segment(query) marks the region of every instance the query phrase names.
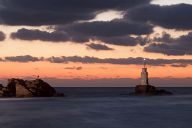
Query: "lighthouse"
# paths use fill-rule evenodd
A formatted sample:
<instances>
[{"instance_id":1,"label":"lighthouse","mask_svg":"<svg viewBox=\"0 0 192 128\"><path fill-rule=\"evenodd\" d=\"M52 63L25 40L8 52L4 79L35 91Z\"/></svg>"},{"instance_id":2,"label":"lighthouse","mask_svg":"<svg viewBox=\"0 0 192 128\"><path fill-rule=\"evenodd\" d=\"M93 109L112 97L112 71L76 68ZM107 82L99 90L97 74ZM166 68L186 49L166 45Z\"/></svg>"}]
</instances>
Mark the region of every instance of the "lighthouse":
<instances>
[{"instance_id":1,"label":"lighthouse","mask_svg":"<svg viewBox=\"0 0 192 128\"><path fill-rule=\"evenodd\" d=\"M148 74L146 66L146 60L144 57L143 62L143 66L141 74L141 85L149 85Z\"/></svg>"},{"instance_id":2,"label":"lighthouse","mask_svg":"<svg viewBox=\"0 0 192 128\"><path fill-rule=\"evenodd\" d=\"M146 59L143 59L143 65L141 73L141 78L140 78L141 80L139 85L136 85L135 90L136 91L130 94L132 95L145 96L160 95L172 95L172 93L168 91L164 90L160 89L162 90L158 90L156 87L149 84L148 74L146 64Z\"/></svg>"}]
</instances>

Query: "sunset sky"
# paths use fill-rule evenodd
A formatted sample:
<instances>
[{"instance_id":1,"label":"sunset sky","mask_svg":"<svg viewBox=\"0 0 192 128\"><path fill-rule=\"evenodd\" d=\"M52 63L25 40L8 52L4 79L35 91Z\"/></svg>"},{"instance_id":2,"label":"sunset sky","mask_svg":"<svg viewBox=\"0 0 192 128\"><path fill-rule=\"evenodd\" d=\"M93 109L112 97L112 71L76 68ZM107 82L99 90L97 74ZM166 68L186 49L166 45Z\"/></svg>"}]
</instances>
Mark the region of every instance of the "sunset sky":
<instances>
[{"instance_id":1,"label":"sunset sky","mask_svg":"<svg viewBox=\"0 0 192 128\"><path fill-rule=\"evenodd\" d=\"M125 86L133 86L139 83L139 79L143 61L143 58L147 58L148 69L151 83L157 86L192 86L192 6L192 0L97 0L0 0L0 76L1 82L6 83L5 79L13 77L19 78L32 79L38 75L49 82L54 86L66 86L70 87L79 86L101 87L112 86L116 87Z\"/></svg>"}]
</instances>

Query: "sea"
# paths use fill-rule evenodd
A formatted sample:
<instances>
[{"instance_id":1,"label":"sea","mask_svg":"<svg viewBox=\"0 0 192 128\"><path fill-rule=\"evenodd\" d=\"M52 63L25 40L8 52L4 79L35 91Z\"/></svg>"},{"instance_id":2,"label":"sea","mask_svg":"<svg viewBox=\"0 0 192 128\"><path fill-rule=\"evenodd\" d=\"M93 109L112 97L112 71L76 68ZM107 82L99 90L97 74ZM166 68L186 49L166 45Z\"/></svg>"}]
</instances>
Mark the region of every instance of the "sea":
<instances>
[{"instance_id":1,"label":"sea","mask_svg":"<svg viewBox=\"0 0 192 128\"><path fill-rule=\"evenodd\" d=\"M37 98L0 98L0 128L192 128L192 88L163 88L174 93L174 95L170 96L129 96L128 94L133 91L133 88L117 88L57 88L56 87L57 91L65 93L65 97Z\"/></svg>"}]
</instances>

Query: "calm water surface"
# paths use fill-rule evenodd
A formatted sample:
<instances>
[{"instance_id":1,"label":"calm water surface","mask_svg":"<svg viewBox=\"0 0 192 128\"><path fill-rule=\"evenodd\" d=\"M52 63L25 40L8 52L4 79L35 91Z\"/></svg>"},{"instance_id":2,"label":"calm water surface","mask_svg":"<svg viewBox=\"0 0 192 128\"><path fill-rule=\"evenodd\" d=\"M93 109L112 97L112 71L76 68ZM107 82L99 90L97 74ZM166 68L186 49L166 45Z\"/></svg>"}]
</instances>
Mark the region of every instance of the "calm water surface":
<instances>
[{"instance_id":1,"label":"calm water surface","mask_svg":"<svg viewBox=\"0 0 192 128\"><path fill-rule=\"evenodd\" d=\"M122 88L57 88L57 89L66 93L67 97L61 98L26 98L22 99L10 98L4 98L0 99L0 127L3 128L188 128L192 127L192 88L169 88L177 95L169 96L139 97L134 97L125 95L132 89Z\"/></svg>"}]
</instances>

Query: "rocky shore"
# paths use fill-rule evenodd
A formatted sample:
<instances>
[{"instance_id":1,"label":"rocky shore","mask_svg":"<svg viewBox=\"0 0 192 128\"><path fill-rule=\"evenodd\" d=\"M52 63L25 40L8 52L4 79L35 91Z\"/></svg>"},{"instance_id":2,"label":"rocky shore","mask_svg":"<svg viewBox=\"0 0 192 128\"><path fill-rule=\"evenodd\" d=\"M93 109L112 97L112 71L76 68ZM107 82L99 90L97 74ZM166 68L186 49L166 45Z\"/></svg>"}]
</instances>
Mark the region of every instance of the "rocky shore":
<instances>
[{"instance_id":1,"label":"rocky shore","mask_svg":"<svg viewBox=\"0 0 192 128\"><path fill-rule=\"evenodd\" d=\"M65 94L56 92L56 90L47 83L41 79L29 80L18 79L12 78L13 79L9 79L8 82L7 86L5 88L4 86L0 84L0 97L56 97L65 96L63 95Z\"/></svg>"}]
</instances>

